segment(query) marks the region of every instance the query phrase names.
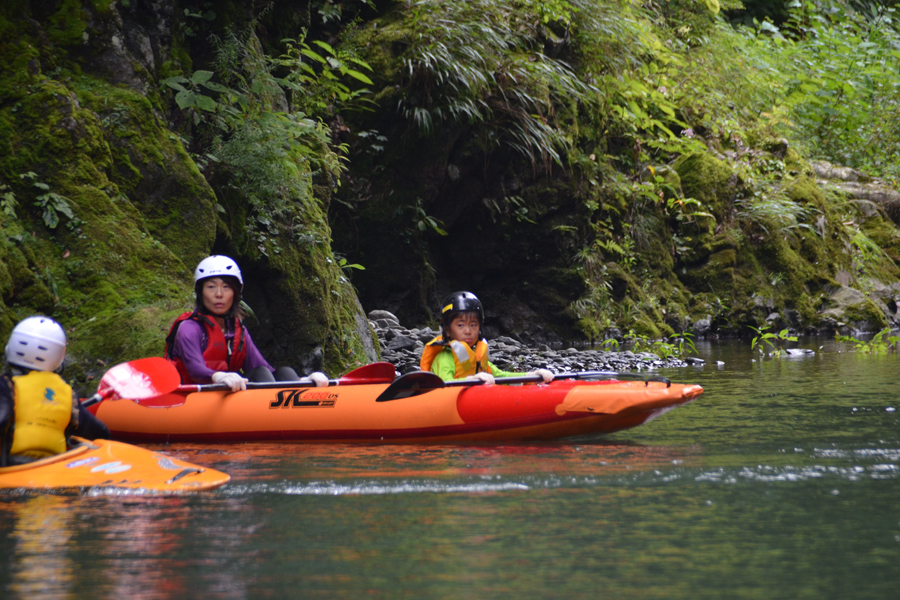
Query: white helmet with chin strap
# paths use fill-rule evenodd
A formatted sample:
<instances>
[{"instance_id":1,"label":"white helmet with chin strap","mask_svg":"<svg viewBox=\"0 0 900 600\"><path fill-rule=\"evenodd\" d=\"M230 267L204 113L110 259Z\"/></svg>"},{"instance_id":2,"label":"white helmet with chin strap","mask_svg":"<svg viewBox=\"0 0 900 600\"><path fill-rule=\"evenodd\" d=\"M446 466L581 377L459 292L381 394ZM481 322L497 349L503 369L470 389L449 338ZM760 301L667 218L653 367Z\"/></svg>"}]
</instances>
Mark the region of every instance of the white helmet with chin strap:
<instances>
[{"instance_id":1,"label":"white helmet with chin strap","mask_svg":"<svg viewBox=\"0 0 900 600\"><path fill-rule=\"evenodd\" d=\"M66 344L66 334L60 325L48 317L34 316L25 319L16 325L11 334L5 349L6 360L10 364L34 370L51 372L56 370L62 363L65 356Z\"/></svg>"},{"instance_id":2,"label":"white helmet with chin strap","mask_svg":"<svg viewBox=\"0 0 900 600\"><path fill-rule=\"evenodd\" d=\"M221 277L228 276L237 278L238 282L243 286L243 281L240 269L234 260L226 256L220 255L212 255L202 260L197 266L194 273L194 278L195 284L201 280L212 277Z\"/></svg>"}]
</instances>

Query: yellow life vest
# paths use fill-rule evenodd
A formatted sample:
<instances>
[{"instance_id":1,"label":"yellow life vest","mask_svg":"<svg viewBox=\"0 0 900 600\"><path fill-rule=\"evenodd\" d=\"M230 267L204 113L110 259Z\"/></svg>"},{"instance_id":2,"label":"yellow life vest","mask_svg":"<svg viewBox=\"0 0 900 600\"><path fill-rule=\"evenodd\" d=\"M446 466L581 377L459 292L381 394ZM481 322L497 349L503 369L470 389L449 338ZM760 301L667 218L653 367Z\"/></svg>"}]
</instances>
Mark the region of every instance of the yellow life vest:
<instances>
[{"instance_id":1,"label":"yellow life vest","mask_svg":"<svg viewBox=\"0 0 900 600\"><path fill-rule=\"evenodd\" d=\"M455 379L467 377L483 371L490 373L490 368L488 364L488 346L485 340L479 340L473 350L466 344L455 340L448 342L443 341L443 337L437 336L425 346L420 362L420 370L429 371L436 356L446 348L451 349L455 364Z\"/></svg>"},{"instance_id":2,"label":"yellow life vest","mask_svg":"<svg viewBox=\"0 0 900 600\"><path fill-rule=\"evenodd\" d=\"M32 371L25 375L12 377L14 389L15 425L12 447L9 454L40 458L59 454L66 451L65 429L71 421L73 409L73 389L60 377L53 372Z\"/></svg>"}]
</instances>

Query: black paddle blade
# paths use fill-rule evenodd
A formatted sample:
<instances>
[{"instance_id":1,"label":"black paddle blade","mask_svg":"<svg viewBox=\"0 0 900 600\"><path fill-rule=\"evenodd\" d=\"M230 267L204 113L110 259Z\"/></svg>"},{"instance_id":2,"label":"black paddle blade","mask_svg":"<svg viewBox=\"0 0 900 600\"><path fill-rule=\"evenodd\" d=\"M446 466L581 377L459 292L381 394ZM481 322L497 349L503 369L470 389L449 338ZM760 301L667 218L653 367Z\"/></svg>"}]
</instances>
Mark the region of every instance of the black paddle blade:
<instances>
[{"instance_id":1,"label":"black paddle blade","mask_svg":"<svg viewBox=\"0 0 900 600\"><path fill-rule=\"evenodd\" d=\"M445 387L444 381L434 373L418 371L406 374L398 378L392 383L376 398L376 402L383 402L412 397Z\"/></svg>"}]
</instances>

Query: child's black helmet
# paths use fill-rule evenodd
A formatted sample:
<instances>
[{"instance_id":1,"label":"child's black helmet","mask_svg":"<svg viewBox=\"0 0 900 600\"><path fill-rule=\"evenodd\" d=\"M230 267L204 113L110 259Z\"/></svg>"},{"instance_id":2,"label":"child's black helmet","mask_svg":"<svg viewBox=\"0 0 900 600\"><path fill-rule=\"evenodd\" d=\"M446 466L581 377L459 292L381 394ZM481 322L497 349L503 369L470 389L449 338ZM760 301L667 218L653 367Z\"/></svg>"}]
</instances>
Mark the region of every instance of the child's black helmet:
<instances>
[{"instance_id":1,"label":"child's black helmet","mask_svg":"<svg viewBox=\"0 0 900 600\"><path fill-rule=\"evenodd\" d=\"M475 295L470 292L463 291L451 294L445 298L441 305L441 323L448 322L459 313L464 312L474 312L478 315L479 322L483 323L484 319L484 314L482 305L480 301Z\"/></svg>"},{"instance_id":2,"label":"child's black helmet","mask_svg":"<svg viewBox=\"0 0 900 600\"><path fill-rule=\"evenodd\" d=\"M447 327L456 315L463 312L474 312L477 316L480 324L484 324L484 313L482 305L480 301L475 295L470 292L463 291L451 294L445 298L441 305L441 323L442 327Z\"/></svg>"}]
</instances>

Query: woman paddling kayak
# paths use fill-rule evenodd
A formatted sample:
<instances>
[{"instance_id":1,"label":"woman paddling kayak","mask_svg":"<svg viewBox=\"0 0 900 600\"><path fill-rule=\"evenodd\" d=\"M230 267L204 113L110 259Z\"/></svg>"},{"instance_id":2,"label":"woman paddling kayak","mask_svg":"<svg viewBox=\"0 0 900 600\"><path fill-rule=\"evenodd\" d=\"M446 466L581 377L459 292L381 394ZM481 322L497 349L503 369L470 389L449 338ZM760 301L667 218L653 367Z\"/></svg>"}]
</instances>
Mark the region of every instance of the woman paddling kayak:
<instances>
[{"instance_id":1,"label":"woman paddling kayak","mask_svg":"<svg viewBox=\"0 0 900 600\"><path fill-rule=\"evenodd\" d=\"M245 390L248 379L241 375L241 371L255 381L295 380L300 379L294 370L288 367L273 368L255 346L243 321L244 313L240 306L243 283L242 274L237 264L228 256L214 255L203 259L195 270L195 309L179 316L173 324L166 339L165 357L174 363L184 383L223 383L234 391ZM308 376L319 387L328 386L328 379L323 373L315 372Z\"/></svg>"}]
</instances>

